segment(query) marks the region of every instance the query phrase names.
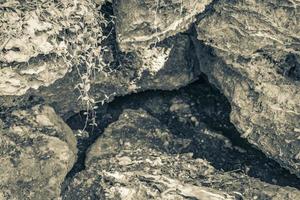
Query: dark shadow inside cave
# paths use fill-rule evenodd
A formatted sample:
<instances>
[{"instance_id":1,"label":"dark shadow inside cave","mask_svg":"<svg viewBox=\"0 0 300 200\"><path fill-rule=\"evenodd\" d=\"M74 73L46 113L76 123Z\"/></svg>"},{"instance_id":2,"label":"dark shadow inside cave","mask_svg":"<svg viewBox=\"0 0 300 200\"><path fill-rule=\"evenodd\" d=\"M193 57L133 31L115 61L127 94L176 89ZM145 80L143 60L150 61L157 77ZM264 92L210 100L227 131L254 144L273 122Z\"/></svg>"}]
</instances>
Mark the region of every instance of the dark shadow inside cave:
<instances>
[{"instance_id":1,"label":"dark shadow inside cave","mask_svg":"<svg viewBox=\"0 0 300 200\"><path fill-rule=\"evenodd\" d=\"M207 81L206 77L201 76L197 81L178 90L172 91L147 91L116 98L113 102L101 106L97 111L97 127L88 126L86 130L89 134L89 137L78 137L78 144L79 153L77 162L69 173L67 177L71 178L77 173L84 169L85 154L88 149L103 132L107 126L117 120L124 109L138 109L142 108L161 121L172 133L178 137L192 140L191 145L184 152L193 152L195 158L200 158L208 160L216 169L228 172L233 171L243 173L269 183L284 186L300 187L300 180L294 175L290 174L289 171L283 168L277 163L271 159L266 157L263 153L255 148L244 139L242 138L229 119L230 111L230 105L226 98L214 87ZM160 108L158 103L163 103L166 107L170 107L174 99L180 99L191 106L192 112L200 123L199 128L194 127L191 121L183 122L169 110L158 112L153 111ZM73 130L80 130L84 128L86 116L81 112L68 119L67 122ZM229 139L232 144L233 148L224 148L224 140L214 139L221 135ZM201 126L205 126L213 133L209 135L201 133ZM200 140L194 137L202 138Z\"/></svg>"},{"instance_id":2,"label":"dark shadow inside cave","mask_svg":"<svg viewBox=\"0 0 300 200\"><path fill-rule=\"evenodd\" d=\"M76 163L66 177L66 181L71 179L79 172L85 169L84 163L87 151L92 144L101 136L107 126L116 121L124 109L143 109L156 118L162 123L167 126L172 133L178 137L192 140L192 143L181 153L188 152L192 152L195 158L200 158L208 160L216 169L227 172L233 171L239 173L248 175L269 183L284 186L288 186L300 188L300 180L294 175L287 170L281 167L278 163L267 157L261 152L248 143L246 139L241 138L239 133L230 121L230 114L231 108L229 103L225 96L218 91L214 86L209 83L205 75L201 75L197 81L177 90L170 91L152 90L115 98L113 102L102 105L96 110L97 114L96 119L97 126L86 126L86 134L76 134L78 142L78 158ZM113 52L113 63L109 64L117 69L127 56L119 51L116 43L114 25L112 24L105 30L110 33L106 45L112 46ZM68 125L77 133L85 127L86 117L83 111L74 115L67 120ZM164 110L159 108L170 108L175 101L189 105L189 111L183 111L177 115L169 109ZM111 3L107 3L102 7L101 11L109 21L112 16L113 12ZM193 120L182 121L181 117L187 114L183 112L191 112L199 123L196 127ZM231 149L226 147L226 140L229 140L232 145ZM204 133L204 129L209 130L209 134ZM188 35L192 29L187 32Z\"/></svg>"}]
</instances>

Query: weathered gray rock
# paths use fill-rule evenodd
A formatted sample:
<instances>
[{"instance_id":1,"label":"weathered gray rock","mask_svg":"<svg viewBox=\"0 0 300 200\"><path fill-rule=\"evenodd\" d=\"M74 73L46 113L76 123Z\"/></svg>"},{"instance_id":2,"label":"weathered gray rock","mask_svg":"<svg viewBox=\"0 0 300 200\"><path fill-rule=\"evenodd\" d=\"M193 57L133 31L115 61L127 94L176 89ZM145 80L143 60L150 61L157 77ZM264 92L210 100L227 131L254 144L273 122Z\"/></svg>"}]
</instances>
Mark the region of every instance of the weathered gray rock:
<instances>
[{"instance_id":1,"label":"weathered gray rock","mask_svg":"<svg viewBox=\"0 0 300 200\"><path fill-rule=\"evenodd\" d=\"M66 116L70 113L91 108L95 102L107 102L118 96L149 89L174 89L187 84L193 80L199 73L195 71L194 54L187 53L192 49L190 38L185 35L180 35L157 44L155 47L145 46L137 51L132 52L124 58L119 60L119 66L115 66L110 62L117 62L121 52L114 52L115 46L107 46L102 31L107 21L97 9L94 1L88 0L78 2L67 0L59 4L52 2L41 6L43 1L35 3L40 7L36 10L30 7L29 3L7 2L1 4L1 26L5 28L1 29L0 74L1 78L0 83L0 101L2 108L35 104L43 102L51 105L58 113ZM178 32L174 30L172 35Z\"/></svg>"},{"instance_id":2,"label":"weathered gray rock","mask_svg":"<svg viewBox=\"0 0 300 200\"><path fill-rule=\"evenodd\" d=\"M59 116L57 116L52 108L47 106L37 106L29 110L18 110L9 115L3 120L3 124L0 128L0 200L18 199L22 200L27 199L33 200L48 199L58 199L60 195L60 187L66 175L73 165L76 159L76 139L73 134L71 129L65 124Z\"/></svg>"},{"instance_id":3,"label":"weathered gray rock","mask_svg":"<svg viewBox=\"0 0 300 200\"><path fill-rule=\"evenodd\" d=\"M160 121L153 117L143 110L129 110L124 111L118 120L109 126L88 152L86 160L86 169L75 176L64 193L63 199L71 199L75 195L83 199L104 199L199 199L237 199L241 198L250 199L296 199L300 197L299 191L295 189L287 187L285 188L264 183L257 180L241 174L219 172L215 169L205 160L192 158L193 153L181 153L190 144L191 140L177 138L171 134L170 130L160 123Z\"/></svg>"},{"instance_id":4,"label":"weathered gray rock","mask_svg":"<svg viewBox=\"0 0 300 200\"><path fill-rule=\"evenodd\" d=\"M213 7L215 11L203 18L197 25L198 39L204 42L209 48L196 42L201 70L208 76L209 80L217 86L229 99L232 107L231 120L245 138L266 154L300 177L300 91L299 72L300 68L299 61L300 50L299 42L300 38L299 11L300 6L299 1L281 1L277 0L259 1L234 1L220 0Z\"/></svg>"},{"instance_id":5,"label":"weathered gray rock","mask_svg":"<svg viewBox=\"0 0 300 200\"><path fill-rule=\"evenodd\" d=\"M78 1L65 0L58 3L41 0L33 2L2 1L0 6L1 10L1 22L0 41L1 45L0 58L0 102L3 107L9 107L24 104L28 99L33 99L36 92L41 96L39 101L47 101L54 104L53 93L50 92L56 82L64 78L70 71L80 67L89 64L94 66L93 63L100 62L99 54L101 50L97 43L98 38L102 37L102 33L99 25L103 20L97 11L93 1L87 0L76 2ZM83 80L75 77L73 79L74 84L64 81L70 85L61 87L71 87L74 93L75 86ZM57 86L55 90L60 93L64 93L69 97L68 91L58 90ZM70 102L77 100L69 98Z\"/></svg>"},{"instance_id":6,"label":"weathered gray rock","mask_svg":"<svg viewBox=\"0 0 300 200\"><path fill-rule=\"evenodd\" d=\"M144 48L153 44L161 41L180 32L186 31L192 23L196 20L196 16L205 10L206 6L210 4L213 0L188 0L184 1L178 0L164 0L160 1L152 0L116 0L114 3L114 10L116 17L116 21L117 41L122 51L139 50L140 47Z\"/></svg>"},{"instance_id":7,"label":"weathered gray rock","mask_svg":"<svg viewBox=\"0 0 300 200\"><path fill-rule=\"evenodd\" d=\"M96 120L97 127L88 127L89 133L83 132L75 132L78 142L79 156L78 161L70 174L71 175L84 168L85 150L93 143L97 136L101 135L106 127L118 119L123 110L128 109L143 109L156 118L170 130L172 134L183 139L187 139L192 141L183 152L193 152L195 158L199 158L207 160L214 168L224 171L239 171L268 183L284 186L299 187L300 181L295 176L289 173L272 159L268 158L260 151L254 148L244 139L239 137L239 133L229 119L230 113L230 105L226 98L215 88L206 81L202 79L178 90L172 91L149 91L117 98L115 101L96 110L98 114ZM72 129L81 130L85 124L85 120L80 113L67 120Z\"/></svg>"}]
</instances>

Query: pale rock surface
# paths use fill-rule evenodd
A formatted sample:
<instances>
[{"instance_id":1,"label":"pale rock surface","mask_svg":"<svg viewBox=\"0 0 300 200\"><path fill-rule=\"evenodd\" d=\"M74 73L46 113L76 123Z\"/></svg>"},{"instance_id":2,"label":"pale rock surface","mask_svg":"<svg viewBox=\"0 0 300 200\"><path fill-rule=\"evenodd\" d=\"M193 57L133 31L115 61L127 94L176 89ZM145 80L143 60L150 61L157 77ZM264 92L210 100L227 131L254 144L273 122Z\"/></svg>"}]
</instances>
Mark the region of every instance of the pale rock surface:
<instances>
[{"instance_id":1,"label":"pale rock surface","mask_svg":"<svg viewBox=\"0 0 300 200\"><path fill-rule=\"evenodd\" d=\"M186 31L192 23L196 21L196 16L203 12L208 5L213 1L211 0L153 0L117 0L113 2L116 19L117 40L121 50L124 51L139 50L140 47L144 48L161 41L180 32Z\"/></svg>"},{"instance_id":2,"label":"pale rock surface","mask_svg":"<svg viewBox=\"0 0 300 200\"><path fill-rule=\"evenodd\" d=\"M38 106L27 110L17 110L6 116L0 128L0 200L9 200L13 199L20 200L28 199L32 200L51 199L59 199L61 185L66 175L73 165L76 160L77 149L76 148L76 139L72 131L54 111L51 107L45 106Z\"/></svg>"},{"instance_id":3,"label":"pale rock surface","mask_svg":"<svg viewBox=\"0 0 300 200\"><path fill-rule=\"evenodd\" d=\"M242 136L266 154L300 177L300 81L300 51L299 47L300 33L299 13L300 1L282 1L278 0L258 1L237 1L221 0L213 5L213 11L203 18L197 25L198 39L206 45L194 42L198 49L198 56L201 70L208 76L209 80L219 88L229 99L232 107L231 120L238 129Z\"/></svg>"},{"instance_id":4,"label":"pale rock surface","mask_svg":"<svg viewBox=\"0 0 300 200\"><path fill-rule=\"evenodd\" d=\"M185 35L179 35L159 43L153 47L146 45L138 51L123 53L116 49L115 38L106 38L103 31L112 18L106 19L99 10L105 1L95 2L91 0L78 1L66 0L59 3L38 1L35 6L28 3L20 3L16 1L9 1L2 3L1 21L0 42L1 47L0 56L0 104L2 108L9 107L18 107L22 105L45 103L49 104L61 115L67 117L71 114L86 108L86 101L92 102L108 102L113 100L115 96L119 96L150 89L175 89L193 81L200 74L195 69L195 55L187 53L193 49L189 37ZM84 77L87 67L92 67L91 73ZM173 30L172 36L182 29ZM115 30L108 30L113 36ZM81 93L77 89L81 87Z\"/></svg>"},{"instance_id":5,"label":"pale rock surface","mask_svg":"<svg viewBox=\"0 0 300 200\"><path fill-rule=\"evenodd\" d=\"M142 109L136 110L127 109L123 112L118 121L114 122L106 129L104 133L88 151L86 161L86 169L75 175L75 176L64 193L63 199L73 199L75 196L81 199L136 199L140 200L147 199L176 199L180 200L187 199L191 199L208 200L212 199L219 200L239 199L242 197L246 199L296 199L300 197L299 191L295 189L287 187L280 187L262 182L244 175L232 173L223 173L215 169L205 160L192 158L193 153L180 153L192 141L174 137L171 133L160 121L150 115Z\"/></svg>"}]
</instances>

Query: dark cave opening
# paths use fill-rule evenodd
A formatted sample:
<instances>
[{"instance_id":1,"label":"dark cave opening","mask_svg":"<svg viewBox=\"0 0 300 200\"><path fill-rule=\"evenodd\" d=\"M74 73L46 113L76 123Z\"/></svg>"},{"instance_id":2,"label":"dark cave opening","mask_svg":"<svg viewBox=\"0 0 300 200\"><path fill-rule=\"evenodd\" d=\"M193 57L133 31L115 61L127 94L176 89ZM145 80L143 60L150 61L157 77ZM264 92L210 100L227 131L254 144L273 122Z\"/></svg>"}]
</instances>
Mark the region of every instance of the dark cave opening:
<instances>
[{"instance_id":1,"label":"dark cave opening","mask_svg":"<svg viewBox=\"0 0 300 200\"><path fill-rule=\"evenodd\" d=\"M172 133L178 137L192 139L192 144L184 151L189 152L193 152L194 158L200 158L205 159L211 163L216 169L226 172L234 171L239 173L248 175L259 179L265 182L282 186L290 186L300 189L300 179L282 167L276 162L251 145L246 139L241 138L240 134L230 121L230 115L231 109L230 104L224 95L208 81L205 75L200 75L196 81L188 85L177 90L170 91L154 90L150 90L133 94L117 97L112 102L102 105L98 105L96 120L97 126L87 126L83 135L77 132L84 129L86 122L86 116L83 111L74 115L67 119L67 123L77 134L78 159L72 169L67 175L65 181L71 180L76 174L85 169L85 160L87 151L103 133L106 127L117 120L124 109L137 109L141 108L145 110L167 126ZM174 117L174 113L169 111L156 113L144 102L150 102L153 98L154 102L150 103L152 107L156 105L155 99L163 99L162 101L169 105L172 99L181 97L191 104L191 108L196 115L198 120L206 127L214 132L216 137L221 135L229 140L232 144L233 148L228 150L222 147L224 144L222 140L216 140L202 133L201 138L205 143L199 143L195 137L199 131L192 128L192 122L182 123L178 117ZM103 31L110 36L103 42L112 49L113 61L110 65L114 69L118 69L120 64L126 60L126 56L130 56L119 51L116 39L116 33L112 22ZM113 13L112 4L108 2L100 9L103 14L108 21L113 20ZM195 31L193 26L191 29L185 33L195 37ZM66 184L63 184L63 192ZM291 69L295 71L295 67ZM296 73L298 68L296 67Z\"/></svg>"},{"instance_id":2,"label":"dark cave opening","mask_svg":"<svg viewBox=\"0 0 300 200\"><path fill-rule=\"evenodd\" d=\"M192 139L193 143L184 151L189 152L193 152L195 158L200 158L208 160L216 169L227 172L233 171L243 173L269 183L284 186L288 186L300 188L300 180L294 175L287 170L281 167L278 163L267 157L259 150L255 148L243 138L241 138L239 133L230 121L229 117L231 108L229 103L225 97L213 86L208 82L205 76L200 76L197 81L177 90L171 91L152 90L124 96L118 97L112 102L99 107L97 111L97 127L89 126L85 129L89 133L87 137L78 137L78 148L79 150L77 162L67 176L70 179L79 172L85 169L84 162L87 150L101 135L107 126L117 120L124 109L137 109L142 108L158 119L169 128L172 133L178 137ZM150 107L157 105L154 99L164 99L167 105L172 100L182 96L191 104L194 111L197 115L197 120L204 124L217 135L221 135L230 140L234 148L228 150L222 147L223 143L222 141L212 139L212 137L204 134L199 136L205 143L199 143L195 138L196 131L192 127L191 122L183 123L175 117L173 113L169 111L158 113L153 112L147 103L147 100L154 100ZM81 130L85 125L86 116L82 112L73 116L67 120L68 125L74 130Z\"/></svg>"},{"instance_id":3,"label":"dark cave opening","mask_svg":"<svg viewBox=\"0 0 300 200\"><path fill-rule=\"evenodd\" d=\"M285 76L286 76L296 81L300 81L300 58L299 56L295 54L289 53L286 57L284 61L280 66L281 73Z\"/></svg>"},{"instance_id":4,"label":"dark cave opening","mask_svg":"<svg viewBox=\"0 0 300 200\"><path fill-rule=\"evenodd\" d=\"M155 2L149 0L64 2L56 1L48 3L27 3L22 0L14 2L4 1L3 8L5 20L1 23L5 26L0 72L3 80L0 84L0 143L1 175L3 180L0 186L0 199L87 199L178 199L215 199L251 199L296 199L300 196L299 153L300 142L299 111L300 57L298 45L300 40L296 36L297 9L291 2L235 1L223 1L217 0L193 2L163 0ZM212 194L207 196L202 191Z\"/></svg>"}]
</instances>

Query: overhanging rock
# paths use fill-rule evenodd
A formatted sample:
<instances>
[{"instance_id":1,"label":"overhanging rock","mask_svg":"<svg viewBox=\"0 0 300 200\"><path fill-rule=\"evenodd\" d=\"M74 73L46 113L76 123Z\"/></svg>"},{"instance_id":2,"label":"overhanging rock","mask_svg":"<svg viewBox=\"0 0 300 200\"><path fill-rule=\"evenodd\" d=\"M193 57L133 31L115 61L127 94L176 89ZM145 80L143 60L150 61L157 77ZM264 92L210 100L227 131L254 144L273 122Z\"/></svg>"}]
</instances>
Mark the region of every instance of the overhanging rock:
<instances>
[{"instance_id":1,"label":"overhanging rock","mask_svg":"<svg viewBox=\"0 0 300 200\"><path fill-rule=\"evenodd\" d=\"M209 80L217 86L229 99L232 107L231 120L245 138L266 154L276 160L283 166L300 176L300 72L300 54L299 43L300 39L299 10L299 1L278 1L274 0L264 1L234 1L220 0L213 6L214 12L201 20L197 25L198 39L206 45L195 42L198 49L198 56L201 70L208 76Z\"/></svg>"}]
</instances>

